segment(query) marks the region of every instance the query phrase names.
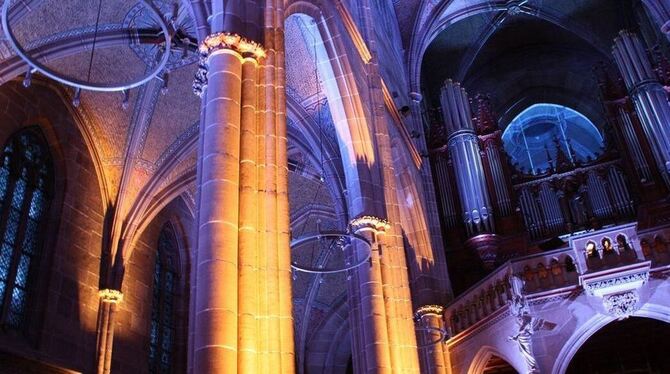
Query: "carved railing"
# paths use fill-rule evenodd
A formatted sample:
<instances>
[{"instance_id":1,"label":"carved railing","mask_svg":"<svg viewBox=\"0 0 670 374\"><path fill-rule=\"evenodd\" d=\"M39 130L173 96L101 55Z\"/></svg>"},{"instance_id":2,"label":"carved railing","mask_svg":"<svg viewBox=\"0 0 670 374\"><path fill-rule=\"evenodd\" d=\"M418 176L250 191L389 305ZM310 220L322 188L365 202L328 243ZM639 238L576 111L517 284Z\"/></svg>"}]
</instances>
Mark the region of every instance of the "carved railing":
<instances>
[{"instance_id":1,"label":"carved railing","mask_svg":"<svg viewBox=\"0 0 670 374\"><path fill-rule=\"evenodd\" d=\"M638 232L634 223L581 234L570 238L570 245L559 249L517 258L507 262L451 302L444 310L444 318L452 337L483 324L500 313L510 305L517 292L529 300L541 299L552 295L570 292L583 286L583 281L592 275L597 277L604 273L608 277L617 276L618 272L626 273L645 266L651 273L670 267L670 225ZM523 288L517 291L512 286L512 276L523 280Z\"/></svg>"},{"instance_id":2,"label":"carved railing","mask_svg":"<svg viewBox=\"0 0 670 374\"><path fill-rule=\"evenodd\" d=\"M513 299L513 294L510 279L513 270L508 262L469 289L469 290L454 300L445 310L444 314L451 336L469 328L481 320L500 309L507 306L509 301Z\"/></svg>"}]
</instances>

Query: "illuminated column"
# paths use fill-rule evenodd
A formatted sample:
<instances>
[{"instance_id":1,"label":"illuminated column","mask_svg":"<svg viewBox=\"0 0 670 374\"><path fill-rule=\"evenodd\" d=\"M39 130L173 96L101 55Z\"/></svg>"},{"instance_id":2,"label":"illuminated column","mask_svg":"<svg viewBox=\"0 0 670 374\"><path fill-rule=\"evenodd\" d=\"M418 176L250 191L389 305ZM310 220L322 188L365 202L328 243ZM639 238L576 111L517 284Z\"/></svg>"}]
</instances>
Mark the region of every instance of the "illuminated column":
<instances>
[{"instance_id":1,"label":"illuminated column","mask_svg":"<svg viewBox=\"0 0 670 374\"><path fill-rule=\"evenodd\" d=\"M195 78L194 91L202 97L204 109L199 153L198 207L198 234L196 260L193 353L193 373L233 373L294 372L293 329L291 306L290 257L288 222L286 134L284 85L283 24L283 1L275 0L263 5L256 1L222 3L213 1L211 23L213 32L200 45L201 67ZM264 46L240 36L237 32L260 37L260 19L267 20L263 34Z\"/></svg>"},{"instance_id":2,"label":"illuminated column","mask_svg":"<svg viewBox=\"0 0 670 374\"><path fill-rule=\"evenodd\" d=\"M113 347L115 318L115 314L117 306L123 299L123 295L120 290L108 289L99 290L99 308L97 328L98 332L97 341L97 373L102 374L109 374L111 370L111 359Z\"/></svg>"},{"instance_id":3,"label":"illuminated column","mask_svg":"<svg viewBox=\"0 0 670 374\"><path fill-rule=\"evenodd\" d=\"M463 88L457 83L447 80L441 91L441 102L445 126L448 138L447 146L454 165L454 170L465 224L469 235L473 236L481 233L494 231L494 225L491 205L487 190L485 175L481 160L478 139L473 126L470 106L467 94Z\"/></svg>"},{"instance_id":4,"label":"illuminated column","mask_svg":"<svg viewBox=\"0 0 670 374\"><path fill-rule=\"evenodd\" d=\"M662 86L658 81L640 39L634 33L623 30L615 40L613 51L615 59L642 123L645 134L651 146L658 167L666 183L670 185L670 137L670 106L667 95Z\"/></svg>"},{"instance_id":5,"label":"illuminated column","mask_svg":"<svg viewBox=\"0 0 670 374\"><path fill-rule=\"evenodd\" d=\"M666 0L641 0L647 7L652 16L659 26L662 33L666 35L670 40L670 3Z\"/></svg>"},{"instance_id":6,"label":"illuminated column","mask_svg":"<svg viewBox=\"0 0 670 374\"><path fill-rule=\"evenodd\" d=\"M381 246L380 236L384 234L390 227L389 223L382 219L371 216L363 216L350 221L350 229L354 233L362 236L372 244L372 251L369 265L363 265L357 269L351 286L355 289L349 291L351 304L354 308L352 322L352 330L360 332L352 335L353 351L356 368L363 368L364 373L391 373L392 369L389 342L388 320L381 266L381 254L378 250ZM354 261L359 262L364 251L362 248L354 247Z\"/></svg>"},{"instance_id":7,"label":"illuminated column","mask_svg":"<svg viewBox=\"0 0 670 374\"><path fill-rule=\"evenodd\" d=\"M416 328L421 360L422 373L429 374L441 374L450 372L450 368L449 358L445 341L449 336L443 316L444 307L437 305L426 305L417 309L414 315L414 319Z\"/></svg>"}]
</instances>

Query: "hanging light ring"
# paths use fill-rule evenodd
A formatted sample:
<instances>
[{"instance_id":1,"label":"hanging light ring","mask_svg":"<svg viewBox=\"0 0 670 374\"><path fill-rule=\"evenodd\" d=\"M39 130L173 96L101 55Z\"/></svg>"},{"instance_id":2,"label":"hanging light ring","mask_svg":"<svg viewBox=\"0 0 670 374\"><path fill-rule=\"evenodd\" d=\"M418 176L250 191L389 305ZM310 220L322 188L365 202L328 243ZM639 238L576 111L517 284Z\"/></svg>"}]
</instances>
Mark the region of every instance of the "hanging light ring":
<instances>
[{"instance_id":1,"label":"hanging light ring","mask_svg":"<svg viewBox=\"0 0 670 374\"><path fill-rule=\"evenodd\" d=\"M295 270L308 273L317 274L331 274L349 271L369 262L372 251L372 245L369 240L363 236L353 233L338 231L325 231L317 234L308 236L293 240L290 245L291 250L294 251L299 247L306 244L319 241L324 239L328 239L341 241L340 245L343 247L347 245L352 245L357 242L365 249L365 253L359 261L338 268L333 267L331 268L303 266L293 261L291 267Z\"/></svg>"},{"instance_id":2,"label":"hanging light ring","mask_svg":"<svg viewBox=\"0 0 670 374\"><path fill-rule=\"evenodd\" d=\"M37 71L44 75L61 83L75 88L92 91L105 92L114 92L126 90L141 86L158 76L165 68L170 57L171 40L170 29L167 23L156 7L151 4L149 0L138 0L144 4L155 17L160 30L157 35L162 34L165 40L165 47L162 55L160 59L154 67L140 79L130 82L119 84L91 83L92 82L65 76L55 71L41 63L31 56L31 53L23 48L16 38L9 24L8 14L12 1L6 0L2 6L1 15L2 27L4 28L6 39L16 53L24 62L28 64L31 70ZM116 30L120 35L124 35L128 38L127 30ZM103 37L114 40L113 36L108 33Z\"/></svg>"},{"instance_id":3,"label":"hanging light ring","mask_svg":"<svg viewBox=\"0 0 670 374\"><path fill-rule=\"evenodd\" d=\"M425 326L423 327L419 327L414 330L429 333L433 336L439 335L428 342L423 344L420 344L416 347L420 349L428 348L444 342L447 340L448 335L445 329L435 327Z\"/></svg>"}]
</instances>

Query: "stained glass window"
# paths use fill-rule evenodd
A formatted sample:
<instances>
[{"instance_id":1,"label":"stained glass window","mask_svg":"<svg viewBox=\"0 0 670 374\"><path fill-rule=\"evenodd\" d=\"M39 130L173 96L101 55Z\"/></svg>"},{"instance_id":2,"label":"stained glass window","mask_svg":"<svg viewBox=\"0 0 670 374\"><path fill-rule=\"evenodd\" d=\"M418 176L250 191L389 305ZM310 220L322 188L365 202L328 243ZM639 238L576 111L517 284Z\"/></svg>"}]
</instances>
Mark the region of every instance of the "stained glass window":
<instances>
[{"instance_id":1,"label":"stained glass window","mask_svg":"<svg viewBox=\"0 0 670 374\"><path fill-rule=\"evenodd\" d=\"M24 325L30 290L34 276L36 265L39 262L46 214L51 199L52 173L51 159L46 143L38 129L30 128L13 135L3 149L0 170L0 324L17 330Z\"/></svg>"},{"instance_id":2,"label":"stained glass window","mask_svg":"<svg viewBox=\"0 0 670 374\"><path fill-rule=\"evenodd\" d=\"M162 229L159 236L157 253L153 277L152 307L150 328L149 365L150 373L172 373L172 366L175 332L175 321L174 314L177 269L177 243L173 227L168 223Z\"/></svg>"}]
</instances>

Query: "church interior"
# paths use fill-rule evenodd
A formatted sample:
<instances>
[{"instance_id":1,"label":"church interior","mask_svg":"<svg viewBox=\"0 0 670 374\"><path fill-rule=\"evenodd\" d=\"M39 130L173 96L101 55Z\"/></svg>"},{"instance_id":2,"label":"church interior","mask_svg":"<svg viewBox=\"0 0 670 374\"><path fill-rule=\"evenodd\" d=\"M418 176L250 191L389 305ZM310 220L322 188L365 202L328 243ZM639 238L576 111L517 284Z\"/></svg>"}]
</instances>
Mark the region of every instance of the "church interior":
<instances>
[{"instance_id":1,"label":"church interior","mask_svg":"<svg viewBox=\"0 0 670 374\"><path fill-rule=\"evenodd\" d=\"M347 374L670 373L666 342L670 335L670 0L1 0L0 57L0 373L208 373Z\"/></svg>"}]
</instances>

